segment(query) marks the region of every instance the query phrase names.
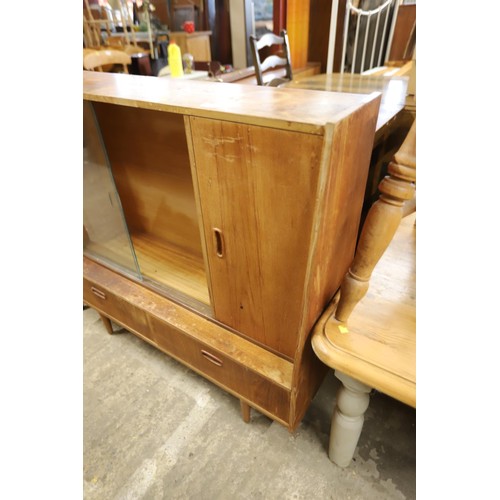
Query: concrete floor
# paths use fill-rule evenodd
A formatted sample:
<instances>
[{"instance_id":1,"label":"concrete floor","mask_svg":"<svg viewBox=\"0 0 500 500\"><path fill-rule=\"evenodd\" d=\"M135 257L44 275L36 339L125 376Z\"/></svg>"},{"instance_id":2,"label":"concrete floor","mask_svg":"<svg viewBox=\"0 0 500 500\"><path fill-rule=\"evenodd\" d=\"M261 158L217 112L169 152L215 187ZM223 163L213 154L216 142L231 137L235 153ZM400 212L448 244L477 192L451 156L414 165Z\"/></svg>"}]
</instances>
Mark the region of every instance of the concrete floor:
<instances>
[{"instance_id":1,"label":"concrete floor","mask_svg":"<svg viewBox=\"0 0 500 500\"><path fill-rule=\"evenodd\" d=\"M132 499L308 499L411 499L416 497L416 411L380 393L373 393L358 447L350 468L341 469L329 461L327 454L330 419L339 382L332 375L328 375L295 434L290 434L284 427L253 410L249 425L242 422L238 400L130 333L109 335L93 309L83 311L84 359L84 496L85 500Z\"/></svg>"}]
</instances>

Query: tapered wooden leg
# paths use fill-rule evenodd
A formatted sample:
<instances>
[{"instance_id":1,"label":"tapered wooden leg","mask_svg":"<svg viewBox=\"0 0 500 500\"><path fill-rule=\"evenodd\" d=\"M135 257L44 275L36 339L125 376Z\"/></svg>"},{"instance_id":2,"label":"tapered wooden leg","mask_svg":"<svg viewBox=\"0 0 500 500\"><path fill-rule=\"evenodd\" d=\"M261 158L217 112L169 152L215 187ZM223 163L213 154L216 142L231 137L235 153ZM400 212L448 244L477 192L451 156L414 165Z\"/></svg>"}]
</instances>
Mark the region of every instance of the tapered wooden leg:
<instances>
[{"instance_id":1,"label":"tapered wooden leg","mask_svg":"<svg viewBox=\"0 0 500 500\"><path fill-rule=\"evenodd\" d=\"M242 418L245 423L249 423L250 421L250 414L251 408L248 404L241 400L240 401L240 405Z\"/></svg>"},{"instance_id":2,"label":"tapered wooden leg","mask_svg":"<svg viewBox=\"0 0 500 500\"><path fill-rule=\"evenodd\" d=\"M98 313L106 329L109 334L113 334L114 333L110 319L100 313Z\"/></svg>"},{"instance_id":3,"label":"tapered wooden leg","mask_svg":"<svg viewBox=\"0 0 500 500\"><path fill-rule=\"evenodd\" d=\"M336 370L335 375L342 383L337 395L337 403L333 414L331 426L329 448L329 458L337 465L341 467L347 467L351 462L360 436L364 421L364 414L369 405L369 395L371 388L364 384Z\"/></svg>"},{"instance_id":4,"label":"tapered wooden leg","mask_svg":"<svg viewBox=\"0 0 500 500\"><path fill-rule=\"evenodd\" d=\"M89 238L88 232L85 226L83 224L83 246L84 248L88 245L90 241L90 236Z\"/></svg>"}]
</instances>

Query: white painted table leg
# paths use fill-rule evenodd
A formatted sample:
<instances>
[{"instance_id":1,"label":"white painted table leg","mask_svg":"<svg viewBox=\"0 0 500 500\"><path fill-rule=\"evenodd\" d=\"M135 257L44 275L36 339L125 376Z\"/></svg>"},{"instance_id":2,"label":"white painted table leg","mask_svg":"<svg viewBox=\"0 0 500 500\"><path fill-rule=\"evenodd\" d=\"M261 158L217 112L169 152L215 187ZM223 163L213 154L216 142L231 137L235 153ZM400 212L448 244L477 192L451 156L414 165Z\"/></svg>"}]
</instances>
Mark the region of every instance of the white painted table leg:
<instances>
[{"instance_id":1,"label":"white painted table leg","mask_svg":"<svg viewBox=\"0 0 500 500\"><path fill-rule=\"evenodd\" d=\"M337 465L341 467L347 467L351 462L360 436L364 421L364 414L369 405L369 395L371 388L364 384L336 370L335 375L342 383L337 395L337 400L332 419L329 446L329 458Z\"/></svg>"}]
</instances>

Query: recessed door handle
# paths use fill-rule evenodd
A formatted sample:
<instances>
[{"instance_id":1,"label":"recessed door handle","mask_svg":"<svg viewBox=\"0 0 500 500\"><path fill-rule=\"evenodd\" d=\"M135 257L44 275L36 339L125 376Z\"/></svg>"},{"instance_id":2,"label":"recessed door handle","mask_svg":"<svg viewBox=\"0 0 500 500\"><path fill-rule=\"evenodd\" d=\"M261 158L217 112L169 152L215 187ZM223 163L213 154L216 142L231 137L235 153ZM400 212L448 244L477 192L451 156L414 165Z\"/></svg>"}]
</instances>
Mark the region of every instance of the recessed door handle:
<instances>
[{"instance_id":1,"label":"recessed door handle","mask_svg":"<svg viewBox=\"0 0 500 500\"><path fill-rule=\"evenodd\" d=\"M220 258L224 258L224 241L223 237L222 232L221 230L217 228L213 228L214 238L214 242L216 251L216 255Z\"/></svg>"}]
</instances>

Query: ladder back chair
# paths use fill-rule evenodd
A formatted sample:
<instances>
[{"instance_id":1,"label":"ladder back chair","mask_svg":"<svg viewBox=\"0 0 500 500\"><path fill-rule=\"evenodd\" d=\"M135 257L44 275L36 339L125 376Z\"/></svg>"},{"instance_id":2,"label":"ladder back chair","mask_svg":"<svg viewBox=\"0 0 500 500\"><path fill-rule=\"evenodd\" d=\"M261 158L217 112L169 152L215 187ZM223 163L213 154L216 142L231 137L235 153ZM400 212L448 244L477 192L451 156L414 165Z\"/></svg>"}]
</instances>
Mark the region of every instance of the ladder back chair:
<instances>
[{"instance_id":1,"label":"ladder back chair","mask_svg":"<svg viewBox=\"0 0 500 500\"><path fill-rule=\"evenodd\" d=\"M276 87L292 80L292 72L290 52L288 37L286 30L282 30L279 37L273 33L266 33L259 39L252 35L250 37L250 41L257 83L259 86L269 86ZM263 75L265 71L277 67L285 67L285 75L282 77L275 77L266 83ZM268 55L269 49L279 47L279 52Z\"/></svg>"}]
</instances>

